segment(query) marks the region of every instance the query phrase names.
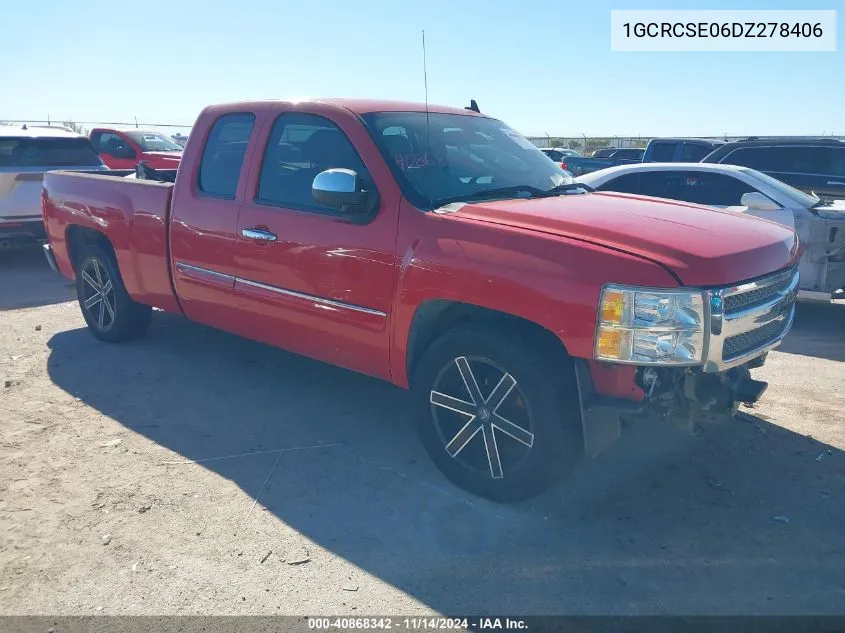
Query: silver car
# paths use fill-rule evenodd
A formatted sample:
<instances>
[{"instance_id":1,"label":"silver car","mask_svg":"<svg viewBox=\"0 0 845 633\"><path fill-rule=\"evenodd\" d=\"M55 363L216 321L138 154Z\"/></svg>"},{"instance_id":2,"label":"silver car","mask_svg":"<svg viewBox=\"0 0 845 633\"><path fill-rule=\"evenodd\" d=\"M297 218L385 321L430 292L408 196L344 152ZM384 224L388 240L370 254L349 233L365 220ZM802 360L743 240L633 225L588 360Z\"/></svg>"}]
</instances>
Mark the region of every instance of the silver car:
<instances>
[{"instance_id":1,"label":"silver car","mask_svg":"<svg viewBox=\"0 0 845 633\"><path fill-rule=\"evenodd\" d=\"M63 128L30 126L7 126L0 126L0 250L8 249L16 242L40 240L45 238L41 208L42 179L44 172L57 169L68 170L102 170L106 168L86 137Z\"/></svg>"}]
</instances>

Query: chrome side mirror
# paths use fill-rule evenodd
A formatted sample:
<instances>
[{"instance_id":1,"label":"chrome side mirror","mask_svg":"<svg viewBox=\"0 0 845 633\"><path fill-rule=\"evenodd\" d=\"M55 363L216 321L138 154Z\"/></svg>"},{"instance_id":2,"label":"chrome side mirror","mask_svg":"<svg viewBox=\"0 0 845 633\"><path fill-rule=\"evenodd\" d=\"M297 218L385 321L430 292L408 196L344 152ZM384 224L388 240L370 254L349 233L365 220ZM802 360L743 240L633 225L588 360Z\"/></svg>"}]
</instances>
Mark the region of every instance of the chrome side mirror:
<instances>
[{"instance_id":1,"label":"chrome side mirror","mask_svg":"<svg viewBox=\"0 0 845 633\"><path fill-rule=\"evenodd\" d=\"M314 179L312 185L312 196L316 202L337 208L342 211L356 212L356 207L360 207L368 202L369 198L368 192L362 190L359 176L354 170L339 168L333 168L319 173Z\"/></svg>"}]
</instances>

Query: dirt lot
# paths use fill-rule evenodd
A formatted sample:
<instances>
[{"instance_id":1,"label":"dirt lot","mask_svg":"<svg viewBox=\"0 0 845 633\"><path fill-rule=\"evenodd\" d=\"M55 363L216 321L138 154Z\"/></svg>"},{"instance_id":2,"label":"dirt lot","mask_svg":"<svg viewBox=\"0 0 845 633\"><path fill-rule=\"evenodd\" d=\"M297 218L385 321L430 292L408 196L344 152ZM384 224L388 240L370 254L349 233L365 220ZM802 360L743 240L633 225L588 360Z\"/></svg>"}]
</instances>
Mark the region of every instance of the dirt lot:
<instances>
[{"instance_id":1,"label":"dirt lot","mask_svg":"<svg viewBox=\"0 0 845 633\"><path fill-rule=\"evenodd\" d=\"M406 394L389 385L158 313L145 341L117 346L98 343L88 334L68 284L50 274L38 251L0 254L0 581L0 614L263 614L560 613L759 613L845 614L845 305L801 306L799 326L757 375L772 382L763 404L734 424L691 439L647 423L628 429L625 440L541 498L518 506L498 506L470 497L446 482L428 461L410 426Z\"/></svg>"}]
</instances>

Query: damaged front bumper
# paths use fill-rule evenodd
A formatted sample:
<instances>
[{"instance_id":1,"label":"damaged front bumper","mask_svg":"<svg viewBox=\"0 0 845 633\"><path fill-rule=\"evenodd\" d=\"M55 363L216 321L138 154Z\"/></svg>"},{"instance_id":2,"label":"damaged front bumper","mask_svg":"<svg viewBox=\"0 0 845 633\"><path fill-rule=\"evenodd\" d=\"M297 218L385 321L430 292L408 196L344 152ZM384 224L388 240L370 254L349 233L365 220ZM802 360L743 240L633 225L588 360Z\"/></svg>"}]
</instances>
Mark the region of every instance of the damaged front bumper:
<instances>
[{"instance_id":1,"label":"damaged front bumper","mask_svg":"<svg viewBox=\"0 0 845 633\"><path fill-rule=\"evenodd\" d=\"M635 380L644 397L638 401L602 395L596 391L588 362L578 358L574 361L580 404L585 453L593 458L621 437L621 420L623 416L639 416L659 419L691 433L701 424L714 423L732 418L741 404L751 405L759 401L769 384L752 378L749 370L764 365L767 352L749 361L722 372L706 372L699 369L638 367L635 371Z\"/></svg>"},{"instance_id":2,"label":"damaged front bumper","mask_svg":"<svg viewBox=\"0 0 845 633\"><path fill-rule=\"evenodd\" d=\"M753 404L761 398L768 383L752 379L749 370L762 366L769 351L779 345L792 326L799 281L798 268L794 267L756 280L728 287L708 290L706 294L706 351L701 365L690 367L616 365L609 363L576 359L575 364L586 454L595 456L620 436L622 415L654 414L678 426L692 430L699 424L733 417L740 404Z\"/></svg>"}]
</instances>

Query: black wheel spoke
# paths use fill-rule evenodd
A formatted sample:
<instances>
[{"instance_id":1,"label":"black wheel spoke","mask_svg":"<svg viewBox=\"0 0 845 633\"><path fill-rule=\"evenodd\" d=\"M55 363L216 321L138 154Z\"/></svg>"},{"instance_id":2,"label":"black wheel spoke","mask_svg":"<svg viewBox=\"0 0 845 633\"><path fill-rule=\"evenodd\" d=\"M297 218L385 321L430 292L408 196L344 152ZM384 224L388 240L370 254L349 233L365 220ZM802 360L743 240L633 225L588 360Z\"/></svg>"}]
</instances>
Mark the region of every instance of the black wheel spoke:
<instances>
[{"instance_id":1,"label":"black wheel spoke","mask_svg":"<svg viewBox=\"0 0 845 633\"><path fill-rule=\"evenodd\" d=\"M530 448L533 446L534 436L531 432L495 413L492 426L506 434L515 440Z\"/></svg>"},{"instance_id":2,"label":"black wheel spoke","mask_svg":"<svg viewBox=\"0 0 845 633\"><path fill-rule=\"evenodd\" d=\"M466 357L458 357L455 361L462 379L471 398L473 404L477 405L483 403L484 399L481 393L475 377L471 369L468 361Z\"/></svg>"},{"instance_id":3,"label":"black wheel spoke","mask_svg":"<svg viewBox=\"0 0 845 633\"><path fill-rule=\"evenodd\" d=\"M475 417L476 406L473 404L446 394L435 391L431 391L430 402L435 405L452 411L473 417Z\"/></svg>"},{"instance_id":4,"label":"black wheel spoke","mask_svg":"<svg viewBox=\"0 0 845 633\"><path fill-rule=\"evenodd\" d=\"M97 292L101 291L101 287L95 279L93 279L87 271L83 270L82 272L82 276L85 282L93 288Z\"/></svg>"},{"instance_id":5,"label":"black wheel spoke","mask_svg":"<svg viewBox=\"0 0 845 633\"><path fill-rule=\"evenodd\" d=\"M491 426L485 425L483 428L483 436L490 472L493 479L501 479L504 475L495 435L495 432Z\"/></svg>"},{"instance_id":6,"label":"black wheel spoke","mask_svg":"<svg viewBox=\"0 0 845 633\"><path fill-rule=\"evenodd\" d=\"M462 428L445 447L451 457L456 457L461 451L479 431L483 429L483 425L473 417Z\"/></svg>"},{"instance_id":7,"label":"black wheel spoke","mask_svg":"<svg viewBox=\"0 0 845 633\"><path fill-rule=\"evenodd\" d=\"M505 373L490 395L486 400L486 404L488 404L491 411L495 413L516 385L516 382L509 373Z\"/></svg>"},{"instance_id":8,"label":"black wheel spoke","mask_svg":"<svg viewBox=\"0 0 845 633\"><path fill-rule=\"evenodd\" d=\"M93 268L97 281L99 289L103 287L103 280L101 275L99 262L96 260L92 260Z\"/></svg>"}]
</instances>

